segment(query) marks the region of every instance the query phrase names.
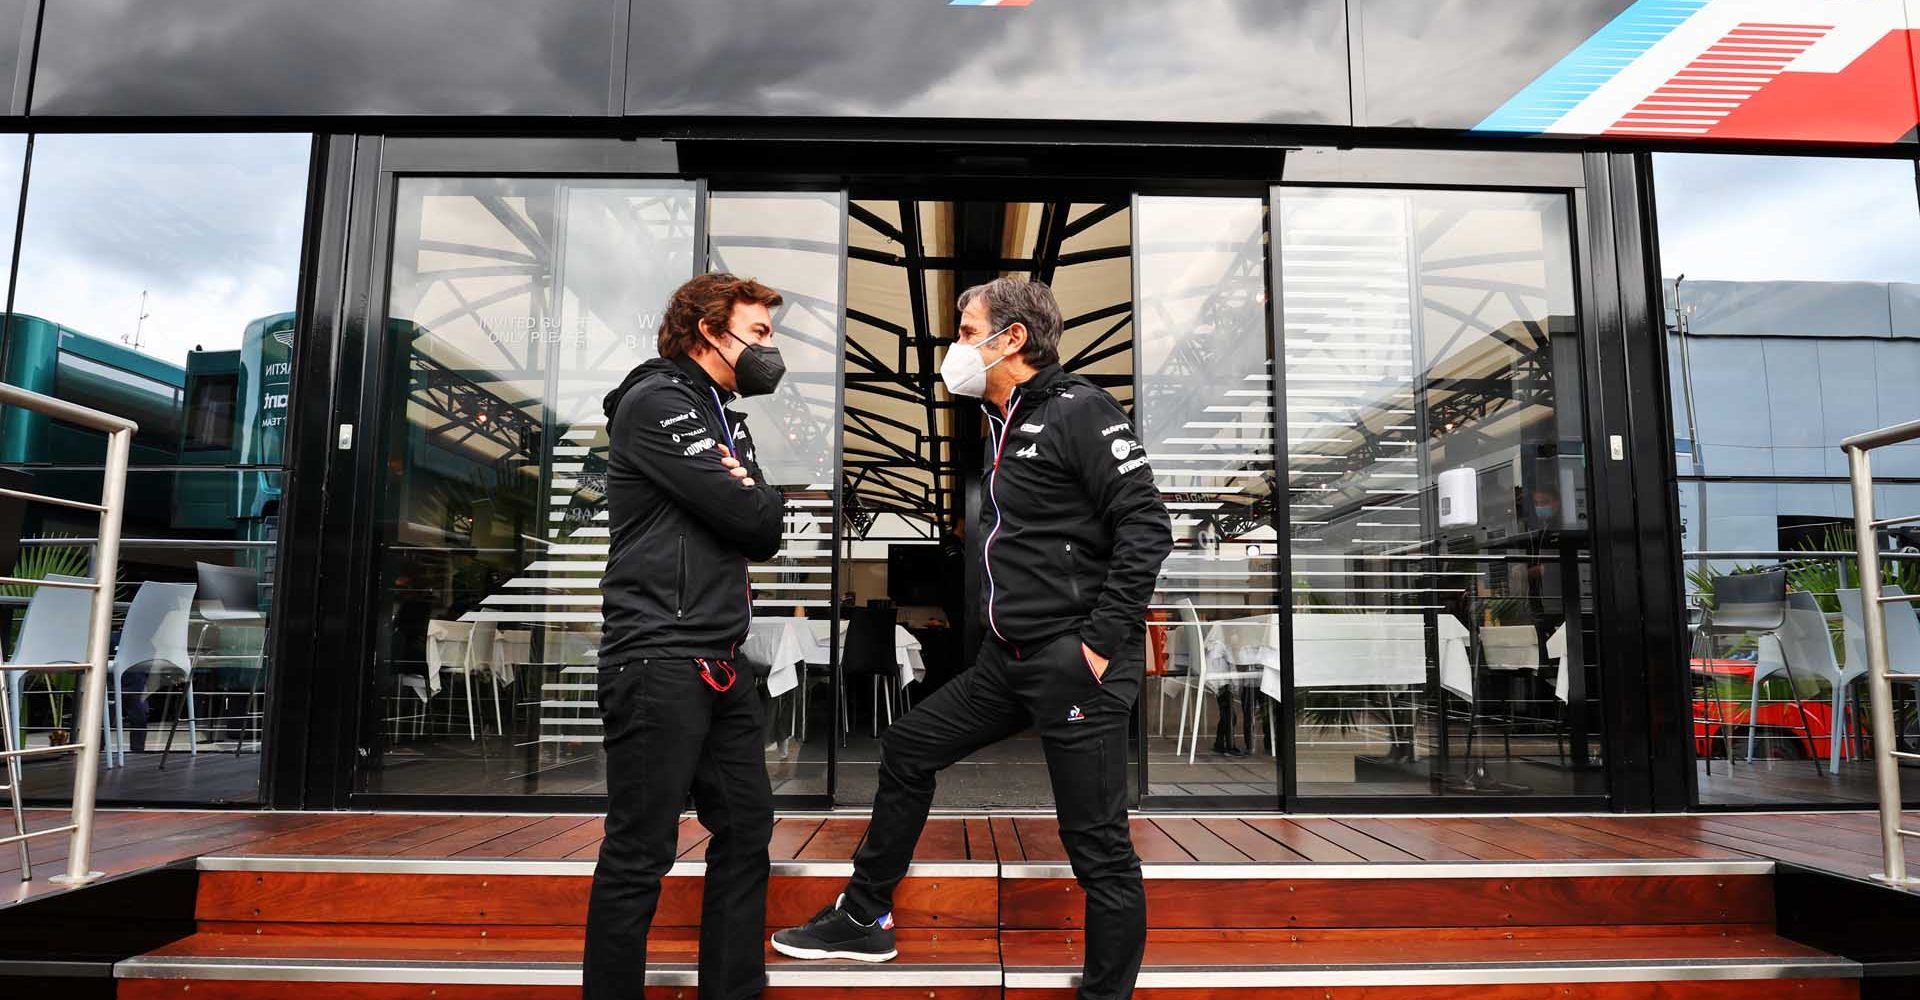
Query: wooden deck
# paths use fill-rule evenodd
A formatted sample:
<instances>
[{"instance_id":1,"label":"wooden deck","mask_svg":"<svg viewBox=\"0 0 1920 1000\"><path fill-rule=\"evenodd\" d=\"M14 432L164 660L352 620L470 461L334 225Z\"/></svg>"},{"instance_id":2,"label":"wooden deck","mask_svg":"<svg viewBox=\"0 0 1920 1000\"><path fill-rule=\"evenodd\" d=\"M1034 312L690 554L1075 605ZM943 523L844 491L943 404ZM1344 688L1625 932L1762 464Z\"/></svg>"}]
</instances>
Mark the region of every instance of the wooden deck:
<instances>
[{"instance_id":1,"label":"wooden deck","mask_svg":"<svg viewBox=\"0 0 1920 1000\"><path fill-rule=\"evenodd\" d=\"M1361 863L1720 859L1769 859L1859 878L1879 869L1877 815L1868 811L1758 814L1387 817L1327 817L1135 816L1133 827L1136 849L1146 863ZM105 810L97 817L94 866L114 876L205 855L222 854L468 859L593 860L601 838L601 819L593 816ZM949 817L930 825L918 856L923 859L1046 863L1067 860L1051 816ZM868 821L862 816L784 816L776 822L771 853L775 860L847 860L861 841ZM0 849L0 906L61 890L47 879L64 869L66 841L60 837L35 845L35 880L19 883L16 851ZM681 856L697 860L707 834L691 817L682 821ZM52 825L60 813L35 813L34 825Z\"/></svg>"},{"instance_id":2,"label":"wooden deck","mask_svg":"<svg viewBox=\"0 0 1920 1000\"><path fill-rule=\"evenodd\" d=\"M1801 876L1784 890L1777 861L1854 877L1878 867L1875 815L1867 812L1664 816L1136 816L1132 832L1146 869L1149 927L1141 997L1186 1000L1199 996L1425 998L1429 996L1865 1000L1866 959L1807 934L1796 900L1853 885L1875 897L1849 905L1878 922L1880 901L1912 898L1865 883ZM100 815L97 866L119 875L195 860L196 864L101 887L160 887L174 931L93 960L89 973L118 999L269 1000L323 994L372 1000L431 994L446 1000L578 996L578 961L602 820L595 816L113 811ZM1073 994L1085 931L1083 901L1051 816L994 814L935 816L893 901L903 960L886 966L804 963L769 955L770 998L798 1000L938 994L952 1000L1065 1000ZM869 823L863 815L785 815L774 824L767 921L772 928L802 922L839 893ZM707 832L689 817L680 826L678 864L664 881L649 951L648 998L688 1000L694 980ZM38 851L39 878L12 886L11 900L53 895L64 843ZM81 913L90 896L45 900ZM1904 951L1870 961L1920 960ZM22 981L51 990L70 980ZM1817 926L1835 918L1822 903Z\"/></svg>"}]
</instances>

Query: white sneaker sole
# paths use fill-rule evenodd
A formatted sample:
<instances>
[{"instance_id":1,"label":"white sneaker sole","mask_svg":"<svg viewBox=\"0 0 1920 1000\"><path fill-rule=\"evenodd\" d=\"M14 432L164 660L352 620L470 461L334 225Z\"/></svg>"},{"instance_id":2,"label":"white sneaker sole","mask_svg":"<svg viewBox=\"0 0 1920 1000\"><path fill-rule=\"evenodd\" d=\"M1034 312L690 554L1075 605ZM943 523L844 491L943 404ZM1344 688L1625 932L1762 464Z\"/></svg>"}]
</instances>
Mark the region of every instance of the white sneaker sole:
<instances>
[{"instance_id":1,"label":"white sneaker sole","mask_svg":"<svg viewBox=\"0 0 1920 1000\"><path fill-rule=\"evenodd\" d=\"M872 963L880 963L892 960L897 956L897 950L881 953L838 951L819 949L800 948L784 944L775 939L770 942L777 953L790 958L805 960L822 960L837 959L858 961Z\"/></svg>"}]
</instances>

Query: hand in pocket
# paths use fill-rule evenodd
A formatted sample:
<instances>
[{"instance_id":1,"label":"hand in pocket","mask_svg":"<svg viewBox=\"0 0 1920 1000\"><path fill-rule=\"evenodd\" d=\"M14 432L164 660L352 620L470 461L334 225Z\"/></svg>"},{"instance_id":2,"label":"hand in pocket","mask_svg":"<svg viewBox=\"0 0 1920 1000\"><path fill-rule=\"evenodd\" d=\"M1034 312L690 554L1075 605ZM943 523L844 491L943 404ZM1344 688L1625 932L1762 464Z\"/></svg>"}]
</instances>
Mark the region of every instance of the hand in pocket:
<instances>
[{"instance_id":1,"label":"hand in pocket","mask_svg":"<svg viewBox=\"0 0 1920 1000\"><path fill-rule=\"evenodd\" d=\"M1097 681L1102 681L1109 664L1108 658L1102 656L1082 642L1083 657Z\"/></svg>"}]
</instances>

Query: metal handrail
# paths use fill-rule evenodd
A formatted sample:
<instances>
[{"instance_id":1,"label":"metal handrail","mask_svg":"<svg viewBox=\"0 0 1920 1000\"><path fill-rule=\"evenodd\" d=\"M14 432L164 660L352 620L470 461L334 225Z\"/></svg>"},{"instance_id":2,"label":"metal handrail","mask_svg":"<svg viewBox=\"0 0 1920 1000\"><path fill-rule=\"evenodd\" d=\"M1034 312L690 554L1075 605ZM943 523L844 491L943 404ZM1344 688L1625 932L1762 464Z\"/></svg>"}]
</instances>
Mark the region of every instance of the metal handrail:
<instances>
[{"instance_id":1,"label":"metal handrail","mask_svg":"<svg viewBox=\"0 0 1920 1000\"><path fill-rule=\"evenodd\" d=\"M32 879L29 840L67 834L69 843L66 873L50 881L78 886L102 876L90 866L102 742L108 662L126 483L131 444L138 425L122 417L0 383L0 406L13 406L107 434L106 453L100 502L95 504L13 490L4 491L8 497L98 512L99 522L93 560L93 580L83 584L7 578L6 582L32 586L69 586L91 590L86 662L77 664L0 664L0 671L21 670L43 673L61 670L84 673L80 715L73 742L63 746L29 749L15 746L15 734L6 702L6 685L0 684L0 754L4 759L14 832L0 841L18 845L22 881ZM29 831L21 801L21 759L62 753L77 753L67 824Z\"/></svg>"},{"instance_id":2,"label":"metal handrail","mask_svg":"<svg viewBox=\"0 0 1920 1000\"><path fill-rule=\"evenodd\" d=\"M1866 641L1871 732L1885 871L1874 877L1896 885L1920 888L1920 879L1907 873L1904 837L1920 837L1920 832L1902 826L1902 796L1898 763L1904 759L1920 760L1920 754L1897 750L1891 682L1885 609L1890 600L1882 595L1878 529L1903 520L1875 521L1870 451L1920 438L1920 420L1848 437L1840 445L1848 457L1853 498L1857 553ZM1899 674L1901 680L1920 679L1920 675Z\"/></svg>"}]
</instances>

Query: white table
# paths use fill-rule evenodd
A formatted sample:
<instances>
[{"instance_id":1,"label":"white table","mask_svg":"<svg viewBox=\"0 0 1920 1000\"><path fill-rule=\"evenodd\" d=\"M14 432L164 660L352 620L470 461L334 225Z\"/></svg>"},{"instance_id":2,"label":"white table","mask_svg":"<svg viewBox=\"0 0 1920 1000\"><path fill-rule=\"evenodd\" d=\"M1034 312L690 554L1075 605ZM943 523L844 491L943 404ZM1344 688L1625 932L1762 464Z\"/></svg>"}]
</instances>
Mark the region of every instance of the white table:
<instances>
[{"instance_id":1,"label":"white table","mask_svg":"<svg viewBox=\"0 0 1920 1000\"><path fill-rule=\"evenodd\" d=\"M833 622L822 619L806 619L787 616L754 616L743 652L750 658L770 665L768 689L770 695L779 696L795 689L799 683L801 664L824 667L832 661L829 641ZM901 625L894 625L895 659L900 671L900 683L904 685L924 679L925 667L920 643ZM847 638L844 626L840 634L842 649Z\"/></svg>"},{"instance_id":2,"label":"white table","mask_svg":"<svg viewBox=\"0 0 1920 1000\"><path fill-rule=\"evenodd\" d=\"M532 631L495 629L488 623L492 638L474 649L472 640L476 622L437 620L429 620L426 639L428 692L436 695L441 689L440 673L446 668L484 672L490 675L499 687L513 684L515 664L529 661L531 652Z\"/></svg>"},{"instance_id":3,"label":"white table","mask_svg":"<svg viewBox=\"0 0 1920 1000\"><path fill-rule=\"evenodd\" d=\"M1424 613L1373 612L1352 614L1294 614L1292 618L1295 688L1423 685L1428 667ZM1278 615L1270 614L1214 622L1205 633L1209 668L1223 673L1260 669L1262 692L1279 701L1282 695ZM1472 675L1468 628L1453 615L1438 615L1440 681L1446 689L1471 699Z\"/></svg>"}]
</instances>

